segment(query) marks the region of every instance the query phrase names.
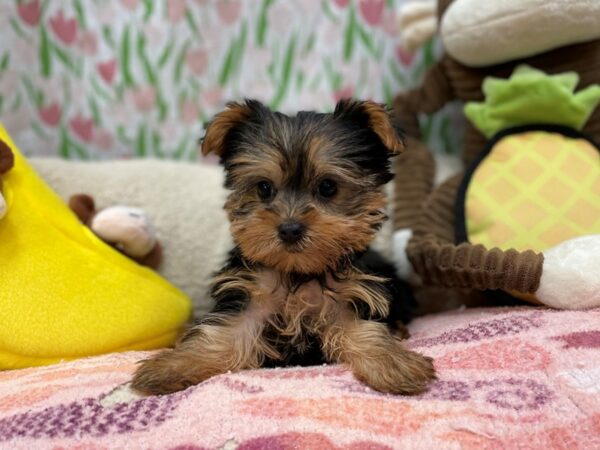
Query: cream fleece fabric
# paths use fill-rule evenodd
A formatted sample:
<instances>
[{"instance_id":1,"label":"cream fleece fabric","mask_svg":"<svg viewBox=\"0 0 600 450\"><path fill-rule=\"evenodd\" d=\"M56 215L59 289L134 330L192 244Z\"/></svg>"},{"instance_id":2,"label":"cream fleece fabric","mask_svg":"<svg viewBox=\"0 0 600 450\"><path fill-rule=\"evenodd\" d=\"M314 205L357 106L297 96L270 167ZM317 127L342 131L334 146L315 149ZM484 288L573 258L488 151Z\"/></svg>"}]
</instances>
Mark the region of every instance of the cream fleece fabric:
<instances>
[{"instance_id":1,"label":"cream fleece fabric","mask_svg":"<svg viewBox=\"0 0 600 450\"><path fill-rule=\"evenodd\" d=\"M86 193L95 197L97 209L118 205L124 205L142 208L151 218L164 251L164 261L158 272L192 298L196 317L208 311L212 305L207 294L211 276L225 260L228 252L232 247L228 222L223 207L227 192L223 187L223 173L221 167L168 161L146 160L127 160L100 162L79 162L45 158L30 158L30 163L60 196L66 200L73 194ZM380 233L374 246L389 258L391 254L391 222L388 221Z\"/></svg>"},{"instance_id":2,"label":"cream fleece fabric","mask_svg":"<svg viewBox=\"0 0 600 450\"><path fill-rule=\"evenodd\" d=\"M531 56L571 44L589 41L600 37L600 1L596 0L455 0L445 13L440 26L440 33L446 51L454 58L467 66L482 67Z\"/></svg>"}]
</instances>

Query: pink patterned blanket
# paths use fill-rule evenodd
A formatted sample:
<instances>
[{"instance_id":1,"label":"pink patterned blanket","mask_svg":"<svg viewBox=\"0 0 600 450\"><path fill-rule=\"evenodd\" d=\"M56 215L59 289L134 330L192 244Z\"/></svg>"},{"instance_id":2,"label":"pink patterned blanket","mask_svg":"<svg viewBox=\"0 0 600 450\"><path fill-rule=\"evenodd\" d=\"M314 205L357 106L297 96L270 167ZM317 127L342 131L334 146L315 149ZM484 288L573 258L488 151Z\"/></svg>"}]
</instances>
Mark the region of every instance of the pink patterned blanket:
<instances>
[{"instance_id":1,"label":"pink patterned blanket","mask_svg":"<svg viewBox=\"0 0 600 450\"><path fill-rule=\"evenodd\" d=\"M21 449L111 449L115 448L198 449L412 449L600 449L600 311L572 312L521 308L459 311L420 319L411 324L411 347L434 357L440 378L428 392L418 397L384 396L361 385L343 367L331 366L251 371L217 377L181 393L162 397L138 398L121 385L128 381L137 361L148 353L113 354L49 367L0 373L0 448Z\"/></svg>"}]
</instances>

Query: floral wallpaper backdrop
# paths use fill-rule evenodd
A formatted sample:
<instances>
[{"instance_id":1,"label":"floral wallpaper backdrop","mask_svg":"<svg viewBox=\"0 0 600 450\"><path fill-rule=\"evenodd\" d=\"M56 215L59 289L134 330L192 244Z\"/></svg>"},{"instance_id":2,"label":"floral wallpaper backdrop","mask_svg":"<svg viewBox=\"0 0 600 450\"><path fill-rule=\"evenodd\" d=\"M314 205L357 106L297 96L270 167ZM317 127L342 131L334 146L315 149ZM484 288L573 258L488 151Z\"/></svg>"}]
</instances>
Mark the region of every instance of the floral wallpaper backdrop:
<instances>
[{"instance_id":1,"label":"floral wallpaper backdrop","mask_svg":"<svg viewBox=\"0 0 600 450\"><path fill-rule=\"evenodd\" d=\"M71 0L9 0L0 2L0 119L26 154L83 159L146 157L197 160L197 142L203 131L203 123L222 108L227 100L256 97L274 108L289 112L300 109L330 110L338 99L352 96L390 103L395 93L414 85L440 52L439 45L431 43L416 55L404 51L398 38L395 13L402 0ZM458 147L458 137L452 135L454 115L448 110L423 123L428 139L440 152L454 152Z\"/></svg>"}]
</instances>

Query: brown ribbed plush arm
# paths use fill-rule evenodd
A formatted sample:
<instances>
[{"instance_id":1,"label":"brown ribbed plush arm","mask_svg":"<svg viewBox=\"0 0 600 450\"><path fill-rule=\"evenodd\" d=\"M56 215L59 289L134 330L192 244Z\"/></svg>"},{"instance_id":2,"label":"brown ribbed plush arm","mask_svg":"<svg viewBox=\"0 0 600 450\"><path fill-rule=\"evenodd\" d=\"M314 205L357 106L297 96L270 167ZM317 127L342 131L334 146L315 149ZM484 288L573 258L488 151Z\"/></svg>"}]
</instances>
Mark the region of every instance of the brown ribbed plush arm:
<instances>
[{"instance_id":1,"label":"brown ribbed plush arm","mask_svg":"<svg viewBox=\"0 0 600 450\"><path fill-rule=\"evenodd\" d=\"M424 284L484 290L489 289L500 289L525 293L534 293L538 289L543 266L543 255L531 251L519 252L515 250L503 251L497 248L488 251L484 246L465 243L458 245L454 245L454 228L455 224L454 203L462 176L458 175L440 186L431 196L424 208L423 213L407 248L408 256L416 273L420 275Z\"/></svg>"},{"instance_id":2,"label":"brown ribbed plush arm","mask_svg":"<svg viewBox=\"0 0 600 450\"><path fill-rule=\"evenodd\" d=\"M394 230L403 229L414 229L422 213L421 209L432 189L435 173L435 163L432 154L424 144L416 139L409 137L406 140L406 150L395 159L394 166L395 175L394 184L394 205L393 222Z\"/></svg>"},{"instance_id":3,"label":"brown ribbed plush arm","mask_svg":"<svg viewBox=\"0 0 600 450\"><path fill-rule=\"evenodd\" d=\"M398 95L394 100L393 107L395 117L398 123L408 136L420 139L421 135L418 119L418 114L421 113L431 114L439 110L446 104L454 99L455 95L446 74L444 59L430 67L424 77L423 81L419 87Z\"/></svg>"}]
</instances>

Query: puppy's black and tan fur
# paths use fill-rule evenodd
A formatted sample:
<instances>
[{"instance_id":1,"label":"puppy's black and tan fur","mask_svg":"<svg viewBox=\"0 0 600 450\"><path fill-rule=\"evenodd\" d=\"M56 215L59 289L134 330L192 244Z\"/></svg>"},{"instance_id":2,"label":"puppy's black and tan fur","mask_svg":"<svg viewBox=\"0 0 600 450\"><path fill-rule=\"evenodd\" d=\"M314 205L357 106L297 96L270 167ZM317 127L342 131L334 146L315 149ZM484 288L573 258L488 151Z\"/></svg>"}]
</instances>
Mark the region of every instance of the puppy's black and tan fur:
<instances>
[{"instance_id":1,"label":"puppy's black and tan fur","mask_svg":"<svg viewBox=\"0 0 600 450\"><path fill-rule=\"evenodd\" d=\"M391 179L390 158L402 150L402 143L385 109L373 102L341 101L332 114L301 112L293 117L271 111L259 102L249 100L242 104L232 103L208 125L201 151L219 155L226 172L226 186L231 192L225 205L236 245L227 263L215 277L212 287L215 309L187 332L172 351L166 351L142 363L133 378L133 387L145 393L164 394L184 389L218 374L273 365L339 362L350 367L359 379L378 391L409 394L421 392L434 375L431 359L405 349L400 339L407 335L402 322L407 320L410 292L394 275L394 270L368 247L385 218L383 185Z\"/></svg>"}]
</instances>

